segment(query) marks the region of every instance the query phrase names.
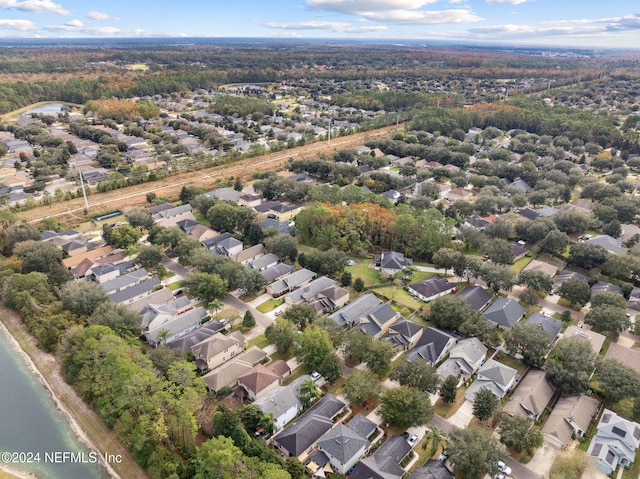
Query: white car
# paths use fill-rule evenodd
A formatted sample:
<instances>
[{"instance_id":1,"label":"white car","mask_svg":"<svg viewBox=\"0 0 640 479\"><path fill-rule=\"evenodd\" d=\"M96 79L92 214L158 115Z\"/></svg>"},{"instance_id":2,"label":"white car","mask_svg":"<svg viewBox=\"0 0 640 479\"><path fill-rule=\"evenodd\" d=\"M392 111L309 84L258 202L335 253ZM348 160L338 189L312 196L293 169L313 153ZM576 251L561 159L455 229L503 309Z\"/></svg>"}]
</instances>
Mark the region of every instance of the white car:
<instances>
[{"instance_id":1,"label":"white car","mask_svg":"<svg viewBox=\"0 0 640 479\"><path fill-rule=\"evenodd\" d=\"M321 374L316 371L313 371L310 376L313 381L316 381L320 379L321 378Z\"/></svg>"},{"instance_id":2,"label":"white car","mask_svg":"<svg viewBox=\"0 0 640 479\"><path fill-rule=\"evenodd\" d=\"M499 471L505 476L502 477L510 475L512 471L513 470L502 461L497 461L496 465Z\"/></svg>"},{"instance_id":3,"label":"white car","mask_svg":"<svg viewBox=\"0 0 640 479\"><path fill-rule=\"evenodd\" d=\"M279 316L284 312L281 310L276 310L274 314L274 316L278 317Z\"/></svg>"},{"instance_id":4,"label":"white car","mask_svg":"<svg viewBox=\"0 0 640 479\"><path fill-rule=\"evenodd\" d=\"M417 443L419 439L417 435L413 434L407 441L408 443L412 448Z\"/></svg>"}]
</instances>

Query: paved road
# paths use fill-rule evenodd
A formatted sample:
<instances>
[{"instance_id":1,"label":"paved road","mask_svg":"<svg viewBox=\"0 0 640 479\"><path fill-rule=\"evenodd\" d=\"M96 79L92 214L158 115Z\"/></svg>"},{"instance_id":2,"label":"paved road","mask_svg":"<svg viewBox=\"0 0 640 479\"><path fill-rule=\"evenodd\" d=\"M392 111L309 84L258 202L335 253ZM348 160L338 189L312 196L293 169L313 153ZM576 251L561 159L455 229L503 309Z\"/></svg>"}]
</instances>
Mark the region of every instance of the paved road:
<instances>
[{"instance_id":1,"label":"paved road","mask_svg":"<svg viewBox=\"0 0 640 479\"><path fill-rule=\"evenodd\" d=\"M540 475L532 471L522 464L512 458L508 456L504 458L504 462L512 469L511 477L515 479L539 479L542 477Z\"/></svg>"},{"instance_id":2,"label":"paved road","mask_svg":"<svg viewBox=\"0 0 640 479\"><path fill-rule=\"evenodd\" d=\"M273 322L273 319L266 315L260 312L246 303L231 295L227 294L223 301L225 305L234 309L238 311L242 316L248 310L250 310L254 316L258 325L265 329Z\"/></svg>"},{"instance_id":3,"label":"paved road","mask_svg":"<svg viewBox=\"0 0 640 479\"><path fill-rule=\"evenodd\" d=\"M179 264L177 260L174 258L163 257L162 263L168 270L172 272L179 277L183 278L189 274L190 270L183 266Z\"/></svg>"}]
</instances>

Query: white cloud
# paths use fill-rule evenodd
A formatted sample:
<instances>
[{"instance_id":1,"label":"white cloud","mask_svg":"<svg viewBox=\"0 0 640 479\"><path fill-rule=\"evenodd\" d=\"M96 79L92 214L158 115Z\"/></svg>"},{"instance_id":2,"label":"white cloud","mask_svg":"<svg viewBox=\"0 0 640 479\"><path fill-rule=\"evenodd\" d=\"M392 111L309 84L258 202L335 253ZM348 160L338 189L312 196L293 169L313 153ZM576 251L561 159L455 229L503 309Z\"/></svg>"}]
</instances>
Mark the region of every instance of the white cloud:
<instances>
[{"instance_id":1,"label":"white cloud","mask_svg":"<svg viewBox=\"0 0 640 479\"><path fill-rule=\"evenodd\" d=\"M77 20L73 20L62 25L49 25L44 27L45 30L52 31L60 31L75 32L90 35L114 35L122 33L120 29L113 27L85 27L83 23Z\"/></svg>"},{"instance_id":2,"label":"white cloud","mask_svg":"<svg viewBox=\"0 0 640 479\"><path fill-rule=\"evenodd\" d=\"M28 20L21 20L15 19L17 20L7 19L0 19L0 29L9 29L13 30L26 31L35 30L36 28L35 24Z\"/></svg>"},{"instance_id":3,"label":"white cloud","mask_svg":"<svg viewBox=\"0 0 640 479\"><path fill-rule=\"evenodd\" d=\"M112 18L109 14L97 11L91 11L86 14L86 17L95 20L102 21L111 20Z\"/></svg>"},{"instance_id":4,"label":"white cloud","mask_svg":"<svg viewBox=\"0 0 640 479\"><path fill-rule=\"evenodd\" d=\"M354 26L349 23L345 22L313 21L307 21L309 22L287 23L281 23L271 22L265 23L265 26L275 29L290 30L328 30L339 33L366 33L379 31L388 29L386 26L375 26L371 25L363 26Z\"/></svg>"},{"instance_id":5,"label":"white cloud","mask_svg":"<svg viewBox=\"0 0 640 479\"><path fill-rule=\"evenodd\" d=\"M424 10L423 7L437 0L305 0L308 7L359 16L364 19L386 24L415 25L426 25L473 22L484 20L467 8L461 8L445 10ZM454 2L465 0L450 0Z\"/></svg>"},{"instance_id":6,"label":"white cloud","mask_svg":"<svg viewBox=\"0 0 640 479\"><path fill-rule=\"evenodd\" d=\"M428 25L473 22L484 20L471 11L464 9L449 9L451 10L431 11L418 10L416 11L401 10L385 12L369 12L364 15L367 19L393 24L414 25Z\"/></svg>"},{"instance_id":7,"label":"white cloud","mask_svg":"<svg viewBox=\"0 0 640 479\"><path fill-rule=\"evenodd\" d=\"M83 22L79 20L75 19L68 22L64 22L66 23L63 25L76 28L80 28L84 26Z\"/></svg>"},{"instance_id":8,"label":"white cloud","mask_svg":"<svg viewBox=\"0 0 640 479\"><path fill-rule=\"evenodd\" d=\"M332 11L351 14L362 14L362 12L382 12L392 10L411 10L420 8L428 4L434 3L438 0L306 0L307 6L316 9Z\"/></svg>"},{"instance_id":9,"label":"white cloud","mask_svg":"<svg viewBox=\"0 0 640 479\"><path fill-rule=\"evenodd\" d=\"M517 5L523 3L524 3L528 0L487 0L485 1L489 4L508 4Z\"/></svg>"},{"instance_id":10,"label":"white cloud","mask_svg":"<svg viewBox=\"0 0 640 479\"><path fill-rule=\"evenodd\" d=\"M14 9L36 13L51 13L65 16L71 14L60 5L50 0L0 0L0 8L9 9Z\"/></svg>"}]
</instances>

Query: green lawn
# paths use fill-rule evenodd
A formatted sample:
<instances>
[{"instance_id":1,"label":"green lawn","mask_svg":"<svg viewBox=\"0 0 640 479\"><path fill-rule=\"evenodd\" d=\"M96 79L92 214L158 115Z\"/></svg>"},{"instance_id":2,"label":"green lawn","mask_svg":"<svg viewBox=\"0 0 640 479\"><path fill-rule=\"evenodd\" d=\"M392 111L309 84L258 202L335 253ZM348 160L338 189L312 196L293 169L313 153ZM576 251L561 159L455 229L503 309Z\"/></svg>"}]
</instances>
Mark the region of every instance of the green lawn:
<instances>
[{"instance_id":1,"label":"green lawn","mask_svg":"<svg viewBox=\"0 0 640 479\"><path fill-rule=\"evenodd\" d=\"M269 341L264 334L263 334L250 339L247 343L247 349L252 347L253 346L258 346L259 348L263 348L269 345L270 343Z\"/></svg>"},{"instance_id":2,"label":"green lawn","mask_svg":"<svg viewBox=\"0 0 640 479\"><path fill-rule=\"evenodd\" d=\"M204 226L210 226L210 222L207 220L206 215L200 212L196 212L195 211L194 216L197 222Z\"/></svg>"},{"instance_id":3,"label":"green lawn","mask_svg":"<svg viewBox=\"0 0 640 479\"><path fill-rule=\"evenodd\" d=\"M275 299L270 299L257 306L256 309L262 313L266 313L271 311L280 306L284 303L284 298L279 298Z\"/></svg>"},{"instance_id":4,"label":"green lawn","mask_svg":"<svg viewBox=\"0 0 640 479\"><path fill-rule=\"evenodd\" d=\"M385 286L386 287L377 288L373 291L389 299L393 300L399 304L413 310L419 310L423 303L411 297L412 296L400 286L395 285Z\"/></svg>"},{"instance_id":5,"label":"green lawn","mask_svg":"<svg viewBox=\"0 0 640 479\"><path fill-rule=\"evenodd\" d=\"M464 385L458 388L456 396L456 401L453 403L446 403L440 399L437 400L434 406L434 412L445 419L450 417L458 410L465 400L466 387Z\"/></svg>"},{"instance_id":6,"label":"green lawn","mask_svg":"<svg viewBox=\"0 0 640 479\"><path fill-rule=\"evenodd\" d=\"M366 286L370 286L382 283L380 276L380 272L372 267L372 260L364 258L365 259L357 260L355 266L346 266L345 270L351 272L354 282L356 278L361 278Z\"/></svg>"},{"instance_id":7,"label":"green lawn","mask_svg":"<svg viewBox=\"0 0 640 479\"><path fill-rule=\"evenodd\" d=\"M512 266L513 269L518 273L520 273L524 267L525 267L531 262L533 258L531 257L524 256L515 262Z\"/></svg>"},{"instance_id":8,"label":"green lawn","mask_svg":"<svg viewBox=\"0 0 640 479\"><path fill-rule=\"evenodd\" d=\"M182 283L181 281L177 281L169 284L168 287L171 291L175 291L181 287Z\"/></svg>"}]
</instances>

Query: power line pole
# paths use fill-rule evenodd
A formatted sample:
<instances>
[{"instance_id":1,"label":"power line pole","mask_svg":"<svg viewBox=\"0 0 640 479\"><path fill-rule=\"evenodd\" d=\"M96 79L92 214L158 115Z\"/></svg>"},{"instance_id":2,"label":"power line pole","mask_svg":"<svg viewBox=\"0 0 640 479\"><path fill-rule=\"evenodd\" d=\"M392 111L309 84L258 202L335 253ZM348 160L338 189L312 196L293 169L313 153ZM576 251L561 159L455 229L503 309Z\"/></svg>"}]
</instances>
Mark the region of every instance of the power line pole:
<instances>
[{"instance_id":1,"label":"power line pole","mask_svg":"<svg viewBox=\"0 0 640 479\"><path fill-rule=\"evenodd\" d=\"M79 170L78 169L80 178L82 191L83 193L85 208L85 210L88 214L88 208L89 208L83 179L82 171Z\"/></svg>"}]
</instances>

